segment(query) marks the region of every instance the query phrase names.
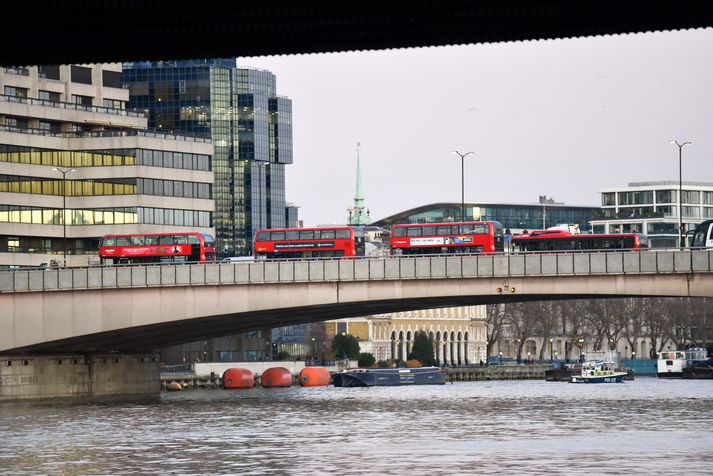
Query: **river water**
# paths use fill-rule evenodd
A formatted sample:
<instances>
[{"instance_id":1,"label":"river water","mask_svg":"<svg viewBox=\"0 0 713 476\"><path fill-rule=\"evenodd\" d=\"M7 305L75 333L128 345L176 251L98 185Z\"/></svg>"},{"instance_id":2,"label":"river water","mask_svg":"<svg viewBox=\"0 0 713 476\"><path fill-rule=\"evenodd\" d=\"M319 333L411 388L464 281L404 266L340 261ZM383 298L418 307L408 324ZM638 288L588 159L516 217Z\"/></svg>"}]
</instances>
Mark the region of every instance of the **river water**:
<instances>
[{"instance_id":1,"label":"river water","mask_svg":"<svg viewBox=\"0 0 713 476\"><path fill-rule=\"evenodd\" d=\"M379 474L406 475L463 474L645 474L668 475L713 474L713 381L638 379L631 383L590 385L537 381L458 382L440 386L368 388L319 388L255 389L238 391L200 390L163 394L159 403L0 404L0 475L226 474Z\"/></svg>"}]
</instances>

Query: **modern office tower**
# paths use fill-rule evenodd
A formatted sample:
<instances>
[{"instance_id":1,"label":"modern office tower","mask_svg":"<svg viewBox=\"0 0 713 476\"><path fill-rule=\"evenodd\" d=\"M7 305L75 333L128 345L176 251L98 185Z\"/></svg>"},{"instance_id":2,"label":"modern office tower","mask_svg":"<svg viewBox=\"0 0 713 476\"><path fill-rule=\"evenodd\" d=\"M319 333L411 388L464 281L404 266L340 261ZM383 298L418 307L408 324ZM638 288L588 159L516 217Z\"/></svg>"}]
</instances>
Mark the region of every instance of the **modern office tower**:
<instances>
[{"instance_id":1,"label":"modern office tower","mask_svg":"<svg viewBox=\"0 0 713 476\"><path fill-rule=\"evenodd\" d=\"M211 222L214 207L211 197L213 174L210 167L213 145L206 139L147 131L147 118L142 114L125 109L130 93L121 86L121 64L38 66L0 69L0 269L31 266L52 262L82 265L92 264L97 258L99 236L111 233L142 233L176 231L197 231L214 234Z\"/></svg>"},{"instance_id":2,"label":"modern office tower","mask_svg":"<svg viewBox=\"0 0 713 476\"><path fill-rule=\"evenodd\" d=\"M605 189L601 191L602 207L591 222L594 232L603 233L642 233L647 235L651 248L679 247L679 224L683 225L683 234L694 230L696 225L713 217L713 183L666 181L655 182L639 182L629 183L627 187ZM682 193L679 198L679 185ZM683 214L679 216L679 207Z\"/></svg>"},{"instance_id":3,"label":"modern office tower","mask_svg":"<svg viewBox=\"0 0 713 476\"><path fill-rule=\"evenodd\" d=\"M291 99L276 95L276 77L268 71L238 68L235 59L212 59L183 61L126 63L122 75L122 81L128 84L130 92L129 107L148 112L149 127L166 131L177 131L200 134L211 139L214 145L213 166L215 181L212 195L215 202L214 222L219 257L246 255L252 254L252 239L257 229L282 227L286 226L285 165L292 163Z\"/></svg>"}]
</instances>

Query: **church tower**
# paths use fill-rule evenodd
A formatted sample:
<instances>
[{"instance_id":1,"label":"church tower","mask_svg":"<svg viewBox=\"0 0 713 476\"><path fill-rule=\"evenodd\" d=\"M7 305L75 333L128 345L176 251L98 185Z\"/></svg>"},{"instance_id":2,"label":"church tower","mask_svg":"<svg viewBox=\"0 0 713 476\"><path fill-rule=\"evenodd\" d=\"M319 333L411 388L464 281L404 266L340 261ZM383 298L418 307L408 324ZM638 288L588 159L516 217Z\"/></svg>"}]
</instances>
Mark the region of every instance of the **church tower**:
<instances>
[{"instance_id":1,"label":"church tower","mask_svg":"<svg viewBox=\"0 0 713 476\"><path fill-rule=\"evenodd\" d=\"M363 195L362 186L360 166L360 155L359 155L361 143L357 141L357 160L356 183L356 190L353 207L346 210L349 212L348 225L354 225L359 226L368 225L370 222L369 211L364 204L365 200Z\"/></svg>"}]
</instances>

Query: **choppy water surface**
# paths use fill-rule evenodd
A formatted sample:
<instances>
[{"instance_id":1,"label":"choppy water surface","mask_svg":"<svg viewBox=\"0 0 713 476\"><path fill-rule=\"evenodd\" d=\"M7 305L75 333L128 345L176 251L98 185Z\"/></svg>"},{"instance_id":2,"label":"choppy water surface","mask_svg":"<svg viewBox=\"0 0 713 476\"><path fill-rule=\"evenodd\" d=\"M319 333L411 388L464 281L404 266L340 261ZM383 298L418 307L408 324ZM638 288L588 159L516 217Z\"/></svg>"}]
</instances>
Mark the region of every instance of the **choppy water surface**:
<instances>
[{"instance_id":1,"label":"choppy water surface","mask_svg":"<svg viewBox=\"0 0 713 476\"><path fill-rule=\"evenodd\" d=\"M258 389L239 391L203 390L163 394L160 403L0 405L0 474L348 474L646 474L667 475L713 474L713 381L658 380L650 377L620 384L582 385L536 381L465 382L439 386L350 389L329 387L321 388Z\"/></svg>"}]
</instances>

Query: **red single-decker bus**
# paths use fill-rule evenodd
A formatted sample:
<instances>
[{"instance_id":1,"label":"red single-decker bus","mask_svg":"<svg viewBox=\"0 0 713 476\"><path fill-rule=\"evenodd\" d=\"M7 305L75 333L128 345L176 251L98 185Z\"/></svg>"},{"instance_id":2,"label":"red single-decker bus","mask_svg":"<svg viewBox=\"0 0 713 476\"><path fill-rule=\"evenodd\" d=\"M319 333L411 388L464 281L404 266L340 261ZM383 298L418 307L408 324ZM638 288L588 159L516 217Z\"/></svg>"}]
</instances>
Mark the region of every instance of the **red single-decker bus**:
<instances>
[{"instance_id":1,"label":"red single-decker bus","mask_svg":"<svg viewBox=\"0 0 713 476\"><path fill-rule=\"evenodd\" d=\"M589 250L596 251L619 251L648 249L648 240L646 235L635 233L609 234L575 234L562 230L534 230L529 233L512 237L513 251L528 252L548 252Z\"/></svg>"},{"instance_id":2,"label":"red single-decker bus","mask_svg":"<svg viewBox=\"0 0 713 476\"><path fill-rule=\"evenodd\" d=\"M254 254L256 259L316 258L364 256L366 237L363 227L355 227L342 226L338 227L262 229L256 233L254 241Z\"/></svg>"},{"instance_id":3,"label":"red single-decker bus","mask_svg":"<svg viewBox=\"0 0 713 476\"><path fill-rule=\"evenodd\" d=\"M503 252L503 227L499 222L489 221L485 222L462 222L427 224L397 224L392 227L390 235L390 246L392 255L413 255L458 253L475 254Z\"/></svg>"},{"instance_id":4,"label":"red single-decker bus","mask_svg":"<svg viewBox=\"0 0 713 476\"><path fill-rule=\"evenodd\" d=\"M188 262L208 262L215 261L216 257L215 239L210 235L197 232L179 232L173 233L106 235L100 239L99 248L99 255L102 264L134 264Z\"/></svg>"}]
</instances>

